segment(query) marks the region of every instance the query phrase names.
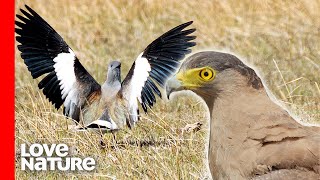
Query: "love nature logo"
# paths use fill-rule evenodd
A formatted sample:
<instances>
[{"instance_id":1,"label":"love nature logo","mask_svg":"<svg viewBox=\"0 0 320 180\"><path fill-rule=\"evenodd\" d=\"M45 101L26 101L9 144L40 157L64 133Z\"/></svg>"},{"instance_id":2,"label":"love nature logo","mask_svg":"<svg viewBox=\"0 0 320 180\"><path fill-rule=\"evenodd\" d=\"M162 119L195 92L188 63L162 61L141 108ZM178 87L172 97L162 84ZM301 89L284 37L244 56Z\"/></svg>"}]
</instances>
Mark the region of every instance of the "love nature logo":
<instances>
[{"instance_id":1,"label":"love nature logo","mask_svg":"<svg viewBox=\"0 0 320 180\"><path fill-rule=\"evenodd\" d=\"M26 144L21 144L21 170L41 171L45 171L49 170L52 171L56 170L67 171L91 171L95 169L96 163L94 159L90 157L83 158L77 157L68 157L69 147L65 144L50 144L52 145L44 144L32 144L28 148Z\"/></svg>"}]
</instances>

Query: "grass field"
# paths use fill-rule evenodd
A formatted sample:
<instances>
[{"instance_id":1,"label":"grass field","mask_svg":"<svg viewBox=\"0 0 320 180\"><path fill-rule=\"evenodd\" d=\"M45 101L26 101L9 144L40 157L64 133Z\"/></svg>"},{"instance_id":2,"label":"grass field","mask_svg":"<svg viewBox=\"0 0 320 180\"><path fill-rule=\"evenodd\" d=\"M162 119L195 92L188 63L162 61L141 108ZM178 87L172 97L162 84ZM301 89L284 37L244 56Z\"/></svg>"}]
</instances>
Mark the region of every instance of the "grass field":
<instances>
[{"instance_id":1,"label":"grass field","mask_svg":"<svg viewBox=\"0 0 320 180\"><path fill-rule=\"evenodd\" d=\"M260 1L256 0L230 1L165 1L146 0L142 1L72 0L29 0L31 1L19 0L16 4L16 10L28 4L53 26L73 49L87 70L101 83L105 80L107 65L111 60L117 59L122 62L122 79L126 74L137 55L154 39L174 26L190 20L194 21L193 27L197 28L197 45L192 51L210 50L225 51L235 54L257 70L275 96L295 114L299 115L305 123L320 123L320 2L316 0L284 1ZM117 134L117 143L113 141L112 136L108 134L103 137L108 146L102 149L99 145L99 136L93 133L75 132L67 129L73 123L62 116L62 110L56 111L37 88L38 79L34 81L16 50L15 122L16 126L16 179L105 179L210 179L207 169L205 148L207 139L208 119L206 108L200 99L192 96L177 96L171 101L165 100L159 101L149 114L142 114L142 119L133 131L127 129ZM94 157L97 161L97 169L93 172L39 172L21 171L19 153L20 143L66 143L72 148L71 155L83 157L87 156ZM201 130L196 132L182 132L181 128L196 122L204 123Z\"/></svg>"}]
</instances>

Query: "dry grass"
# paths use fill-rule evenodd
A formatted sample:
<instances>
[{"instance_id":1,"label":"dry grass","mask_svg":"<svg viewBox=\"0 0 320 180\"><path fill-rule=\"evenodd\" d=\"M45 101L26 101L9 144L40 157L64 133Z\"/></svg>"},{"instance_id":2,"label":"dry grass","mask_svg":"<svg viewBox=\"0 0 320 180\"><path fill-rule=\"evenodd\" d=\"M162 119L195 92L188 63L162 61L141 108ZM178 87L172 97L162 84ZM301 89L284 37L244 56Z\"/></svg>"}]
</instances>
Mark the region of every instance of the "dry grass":
<instances>
[{"instance_id":1,"label":"dry grass","mask_svg":"<svg viewBox=\"0 0 320 180\"><path fill-rule=\"evenodd\" d=\"M47 20L64 38L77 54L83 64L100 83L104 81L108 62L114 59L120 59L123 64L123 78L137 55L142 51L145 46L162 33L174 26L190 20L194 20L193 27L197 28L197 46L193 51L208 50L215 50L231 52L250 64L255 66L278 99L286 104L290 110L301 116L305 122L320 123L320 117L320 18L320 2L315 0L287 1L254 1L250 0L238 1L163 1L147 0L143 1L69 0L46 1L42 0L16 1L16 9L28 4ZM68 130L67 125L72 123L61 116L61 110L56 111L37 88L38 80L33 80L16 51L16 148L20 149L20 143L59 143L63 142L69 144L73 149L72 154L79 156L91 156L97 160L98 166L95 172L24 172L20 170L19 158L17 158L16 175L18 179L55 179L59 178L80 179L101 179L106 178L115 179L204 179L209 177L207 171L204 151L207 134L207 121L206 110L199 99L190 96L178 97L169 102L161 102L157 104L153 111L143 117L141 121L133 131L125 130L117 134L117 144L113 141L111 135L105 135L105 141L109 143L105 149L101 149L98 144L98 136L91 133L78 133ZM182 133L178 130L187 124L201 121L204 125L201 131L194 133Z\"/></svg>"}]
</instances>

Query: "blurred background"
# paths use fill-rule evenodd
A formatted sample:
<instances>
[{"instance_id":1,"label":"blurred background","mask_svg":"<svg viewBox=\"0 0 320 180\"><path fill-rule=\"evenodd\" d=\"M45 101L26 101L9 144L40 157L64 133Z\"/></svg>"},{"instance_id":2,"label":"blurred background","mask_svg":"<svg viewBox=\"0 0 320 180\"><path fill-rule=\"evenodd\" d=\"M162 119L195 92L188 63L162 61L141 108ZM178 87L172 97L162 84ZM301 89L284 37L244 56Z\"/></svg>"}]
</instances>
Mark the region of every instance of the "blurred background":
<instances>
[{"instance_id":1,"label":"blurred background","mask_svg":"<svg viewBox=\"0 0 320 180\"><path fill-rule=\"evenodd\" d=\"M320 124L320 1L314 0L286 1L266 0L220 1L196 1L144 0L139 1L75 0L18 0L16 4L16 13L21 14L18 9L27 4L43 17L64 39L75 52L83 65L99 83L104 82L108 63L116 59L122 62L122 77L123 79L139 53L151 42L163 33L180 24L192 20L194 21L192 27L196 28L197 46L193 48L193 52L212 50L232 53L257 71L276 98L294 114L300 117L302 122L316 124ZM37 87L38 79L34 81L16 50L16 71L15 75L16 85L16 103L15 107L16 123L16 173L17 179L37 178L46 179L66 178L71 179L98 179L102 178L121 179L209 179L205 150L206 146L208 125L207 109L199 98L188 94L177 96L171 101L159 99L154 109L148 114L142 114L142 119L135 129L122 131L116 135L117 142L108 134L103 137L107 144L105 149L99 146L99 136L92 133L79 133L70 131L67 126L73 123L62 116L62 110L56 111ZM71 149L69 155L83 157L89 156L97 159L97 168L92 172L28 172L20 171L19 149L21 143L67 143ZM185 131L184 126L199 122L203 124L199 131Z\"/></svg>"}]
</instances>

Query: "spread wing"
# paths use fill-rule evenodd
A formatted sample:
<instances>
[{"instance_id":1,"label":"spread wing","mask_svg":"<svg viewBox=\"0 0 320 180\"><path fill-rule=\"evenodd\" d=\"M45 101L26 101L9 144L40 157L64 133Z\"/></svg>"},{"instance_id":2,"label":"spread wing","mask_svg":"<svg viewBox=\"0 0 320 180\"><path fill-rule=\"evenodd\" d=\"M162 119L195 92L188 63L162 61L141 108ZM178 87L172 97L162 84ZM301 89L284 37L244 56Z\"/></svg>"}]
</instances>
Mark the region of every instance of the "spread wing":
<instances>
[{"instance_id":1,"label":"spread wing","mask_svg":"<svg viewBox=\"0 0 320 180\"><path fill-rule=\"evenodd\" d=\"M38 87L43 90L44 94L55 107L55 108L59 109L62 104L64 104L64 114L79 122L80 109L86 104L87 100L92 100L100 94L100 86L81 64L72 50L55 30L41 17L33 10L26 5L28 12L22 9L20 9L24 16L17 15L17 18L21 21L16 21L15 23L17 27L15 31L18 35L15 39L21 44L17 46L21 53L21 57L24 61L33 78L35 79L45 74L44 78L39 82Z\"/></svg>"},{"instance_id":2,"label":"spread wing","mask_svg":"<svg viewBox=\"0 0 320 180\"><path fill-rule=\"evenodd\" d=\"M122 83L122 87L121 92L124 98L128 100L130 104L130 119L135 122L137 119L137 108L138 110L137 99L138 99L142 106L145 112L147 112L147 105L151 108L156 101L155 93L161 98L161 93L156 84L163 88L167 79L176 71L185 55L191 52L190 48L196 45L196 43L192 41L197 37L189 35L195 31L195 29L184 30L193 22L191 21L180 25L172 29L161 36L148 45L142 53L141 53L133 64L127 75Z\"/></svg>"}]
</instances>

